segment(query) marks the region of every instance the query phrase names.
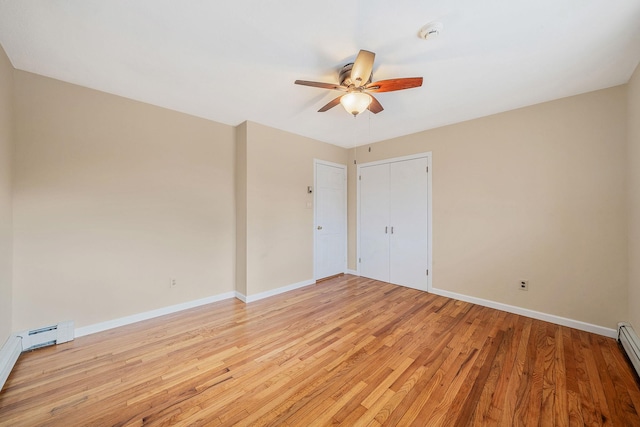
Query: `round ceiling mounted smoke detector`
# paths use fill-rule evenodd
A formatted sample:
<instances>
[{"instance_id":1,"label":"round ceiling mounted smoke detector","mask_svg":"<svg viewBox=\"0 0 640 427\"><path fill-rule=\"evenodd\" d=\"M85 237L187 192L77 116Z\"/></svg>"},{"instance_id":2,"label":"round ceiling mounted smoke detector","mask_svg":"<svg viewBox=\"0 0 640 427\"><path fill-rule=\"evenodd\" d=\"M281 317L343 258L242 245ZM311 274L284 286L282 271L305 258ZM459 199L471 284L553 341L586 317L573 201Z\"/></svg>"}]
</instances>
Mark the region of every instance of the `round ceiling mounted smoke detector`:
<instances>
[{"instance_id":1,"label":"round ceiling mounted smoke detector","mask_svg":"<svg viewBox=\"0 0 640 427\"><path fill-rule=\"evenodd\" d=\"M443 29L443 24L440 22L431 22L422 27L418 33L419 37L425 40L428 40L436 38L439 36Z\"/></svg>"}]
</instances>

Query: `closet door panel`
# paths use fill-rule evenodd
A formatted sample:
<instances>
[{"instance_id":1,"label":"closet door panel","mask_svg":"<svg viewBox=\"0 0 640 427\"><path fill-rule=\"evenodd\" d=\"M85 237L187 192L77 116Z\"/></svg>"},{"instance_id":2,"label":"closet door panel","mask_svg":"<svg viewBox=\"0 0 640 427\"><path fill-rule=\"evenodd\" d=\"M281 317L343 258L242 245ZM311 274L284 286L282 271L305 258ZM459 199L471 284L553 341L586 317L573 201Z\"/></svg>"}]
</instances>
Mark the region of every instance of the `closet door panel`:
<instances>
[{"instance_id":1,"label":"closet door panel","mask_svg":"<svg viewBox=\"0 0 640 427\"><path fill-rule=\"evenodd\" d=\"M359 272L361 276L383 281L389 282L389 188L389 164L364 167L360 169L360 235Z\"/></svg>"},{"instance_id":2,"label":"closet door panel","mask_svg":"<svg viewBox=\"0 0 640 427\"><path fill-rule=\"evenodd\" d=\"M428 264L427 253L427 202L428 198L427 175L428 158L416 159L390 163L390 218L389 223L392 228L390 236L390 282L396 284L427 291L427 276L426 272Z\"/></svg>"}]
</instances>

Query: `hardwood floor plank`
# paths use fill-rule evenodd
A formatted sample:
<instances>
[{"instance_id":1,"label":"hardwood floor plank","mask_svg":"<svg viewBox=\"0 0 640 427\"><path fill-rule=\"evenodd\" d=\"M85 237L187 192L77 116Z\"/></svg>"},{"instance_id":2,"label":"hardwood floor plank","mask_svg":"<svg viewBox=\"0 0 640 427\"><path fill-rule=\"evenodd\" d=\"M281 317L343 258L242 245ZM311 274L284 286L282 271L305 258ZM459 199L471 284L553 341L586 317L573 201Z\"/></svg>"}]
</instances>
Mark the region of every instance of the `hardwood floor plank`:
<instances>
[{"instance_id":1,"label":"hardwood floor plank","mask_svg":"<svg viewBox=\"0 0 640 427\"><path fill-rule=\"evenodd\" d=\"M523 401L522 392L517 392L527 385L522 383L527 382L529 373L527 368L532 363L528 350L529 338L531 334L532 320L527 318L524 322L522 333L519 340L513 343L517 346L517 351L514 355L512 368L509 376L507 377L508 381L505 392L503 395L505 400L503 404L494 400L494 405L501 408L501 416L499 425L504 426L512 426L517 424L516 416L523 411L522 405L527 403Z\"/></svg>"},{"instance_id":2,"label":"hardwood floor plank","mask_svg":"<svg viewBox=\"0 0 640 427\"><path fill-rule=\"evenodd\" d=\"M634 407L636 411L640 410L640 379L635 373L630 361L624 353L623 355L622 347L617 341L607 341L610 349L609 355L611 356L612 360L608 362L609 369L614 370L624 384ZM628 370L624 370L618 369L618 366L626 364L632 368Z\"/></svg>"},{"instance_id":3,"label":"hardwood floor plank","mask_svg":"<svg viewBox=\"0 0 640 427\"><path fill-rule=\"evenodd\" d=\"M602 355L602 359L607 370L615 391L617 406L621 412L620 413L628 424L639 416L634 403L630 395L633 393L624 381L623 375L621 375L615 367L615 359L611 352L611 348L608 344L608 340L599 340L599 348Z\"/></svg>"},{"instance_id":4,"label":"hardwood floor plank","mask_svg":"<svg viewBox=\"0 0 640 427\"><path fill-rule=\"evenodd\" d=\"M596 391L590 384L591 379L589 375L589 370L587 366L587 360L590 356L590 350L581 339L582 332L575 330L571 331L574 353L574 358L576 365L576 378L578 383L579 391L578 399L580 403L580 412L585 425L602 425L602 417L599 406L597 402ZM598 377L598 383L600 382Z\"/></svg>"},{"instance_id":5,"label":"hardwood floor plank","mask_svg":"<svg viewBox=\"0 0 640 427\"><path fill-rule=\"evenodd\" d=\"M558 328L556 327L551 329L555 336L555 345L554 376L555 380L554 401L554 415L555 425L570 425L569 397L569 393L567 385L567 367L566 369L567 359L565 353L565 344L566 336L563 332L568 328L562 327Z\"/></svg>"},{"instance_id":6,"label":"hardwood floor plank","mask_svg":"<svg viewBox=\"0 0 640 427\"><path fill-rule=\"evenodd\" d=\"M495 358L485 384L479 384L478 387L482 387L481 396L473 416L473 420L470 424L475 426L490 425L498 425L502 416L503 404L508 402L499 401L495 399L502 399L506 394L508 385L516 354L517 344L522 333L522 328L509 325L504 321L504 337L496 352ZM518 319L522 322L524 318Z\"/></svg>"},{"instance_id":7,"label":"hardwood floor plank","mask_svg":"<svg viewBox=\"0 0 640 427\"><path fill-rule=\"evenodd\" d=\"M398 425L398 421L404 414L404 410L397 410L402 401L407 407L411 405L412 401L411 399L405 399L426 370L425 366L420 366L408 377L401 387L397 390L390 389L395 393L376 415L374 419L382 425Z\"/></svg>"},{"instance_id":8,"label":"hardwood floor plank","mask_svg":"<svg viewBox=\"0 0 640 427\"><path fill-rule=\"evenodd\" d=\"M474 413L478 407L483 389L486 387L488 378L491 372L496 356L504 338L504 332L500 331L496 337L486 337L490 342L483 346L483 356L479 357L479 363L474 366L475 374L470 375L469 379L465 384L465 389L461 390L457 397L457 401L451 405L450 411L447 411L447 416L444 420L443 424L458 427L469 425Z\"/></svg>"},{"instance_id":9,"label":"hardwood floor plank","mask_svg":"<svg viewBox=\"0 0 640 427\"><path fill-rule=\"evenodd\" d=\"M514 419L514 426L524 426L536 419L540 411L542 396L542 371L544 359L538 352L539 346L544 343L540 338L543 326L534 320L527 345L527 355L524 366L523 373L517 392L517 406Z\"/></svg>"},{"instance_id":10,"label":"hardwood floor plank","mask_svg":"<svg viewBox=\"0 0 640 427\"><path fill-rule=\"evenodd\" d=\"M456 417L460 416L460 408L469 397L469 393L476 379L480 369L476 364L481 366L491 350L491 346L486 344L493 338L488 333L494 326L484 321L482 317L476 317L468 329L473 332L463 339L460 346L460 355L468 354L468 361L461 364L454 364L455 370L450 369L440 385L438 392L429 394L429 403L437 401L437 405L429 404L423 406L414 424L424 422L428 425L450 425L454 424ZM482 337L487 337L481 346L477 344Z\"/></svg>"},{"instance_id":11,"label":"hardwood floor plank","mask_svg":"<svg viewBox=\"0 0 640 427\"><path fill-rule=\"evenodd\" d=\"M600 387L593 388L594 405L595 405L598 418L600 418L602 425L613 425L612 411L615 411L615 407L609 407L609 403L614 403L608 399L606 395L612 387L605 375L605 382L603 382L603 377L600 376L600 371L598 365L597 350L592 345L592 335L583 332L579 332L580 337L583 350L585 354L585 360L590 382L598 379Z\"/></svg>"},{"instance_id":12,"label":"hardwood floor plank","mask_svg":"<svg viewBox=\"0 0 640 427\"><path fill-rule=\"evenodd\" d=\"M362 401L362 405L368 409L372 409L382 395L390 391L393 396L394 392L389 388L397 379L401 375L413 364L414 360L405 356L402 363L394 369L388 376L378 383L373 391Z\"/></svg>"},{"instance_id":13,"label":"hardwood floor plank","mask_svg":"<svg viewBox=\"0 0 640 427\"><path fill-rule=\"evenodd\" d=\"M555 332L558 328L551 325L547 325L541 332L541 342L539 344L539 350L541 354L542 372L542 387L540 399L540 410L539 419L544 419L555 420L556 416L556 391L561 392L560 386L557 382L556 373L556 367L558 364L556 351L557 347ZM566 395L566 390L562 390Z\"/></svg>"},{"instance_id":14,"label":"hardwood floor plank","mask_svg":"<svg viewBox=\"0 0 640 427\"><path fill-rule=\"evenodd\" d=\"M608 371L608 365L603 354L607 348L604 337L589 336L596 365L598 368L601 380L603 393L610 411L610 418L612 425L630 425L630 419L637 418L635 411L626 391L624 388L616 389L614 382L618 379L618 375L614 373L615 376L609 375L605 375L604 371ZM628 419L627 415L630 415Z\"/></svg>"},{"instance_id":15,"label":"hardwood floor plank","mask_svg":"<svg viewBox=\"0 0 640 427\"><path fill-rule=\"evenodd\" d=\"M76 339L71 342L22 354L0 395L0 426L175 426L322 426L338 424L349 426L442 426L589 425L640 426L640 382L615 340L476 305L368 279L346 275L246 305L236 300L227 300Z\"/></svg>"}]
</instances>

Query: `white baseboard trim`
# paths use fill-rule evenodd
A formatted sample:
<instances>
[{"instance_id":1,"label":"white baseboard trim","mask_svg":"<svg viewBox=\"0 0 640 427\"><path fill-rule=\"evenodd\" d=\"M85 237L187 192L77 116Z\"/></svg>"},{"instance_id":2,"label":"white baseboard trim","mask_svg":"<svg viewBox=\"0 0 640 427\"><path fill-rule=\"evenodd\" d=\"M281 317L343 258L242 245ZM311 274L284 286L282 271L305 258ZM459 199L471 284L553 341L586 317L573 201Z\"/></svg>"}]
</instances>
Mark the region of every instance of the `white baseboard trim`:
<instances>
[{"instance_id":1,"label":"white baseboard trim","mask_svg":"<svg viewBox=\"0 0 640 427\"><path fill-rule=\"evenodd\" d=\"M238 291L235 291L235 298L240 300L246 304L247 302L247 296Z\"/></svg>"},{"instance_id":2,"label":"white baseboard trim","mask_svg":"<svg viewBox=\"0 0 640 427\"><path fill-rule=\"evenodd\" d=\"M315 280L311 279L296 283L260 293L252 295L245 295L237 291L235 293L235 297L246 303L249 303L273 296L304 287L315 284Z\"/></svg>"},{"instance_id":3,"label":"white baseboard trim","mask_svg":"<svg viewBox=\"0 0 640 427\"><path fill-rule=\"evenodd\" d=\"M99 323L78 328L75 329L75 337L79 337L134 323L153 318L208 304L235 297L236 293L232 291L226 293L187 302L124 317Z\"/></svg>"},{"instance_id":4,"label":"white baseboard trim","mask_svg":"<svg viewBox=\"0 0 640 427\"><path fill-rule=\"evenodd\" d=\"M345 272L345 274L349 274L357 276L359 276L358 271L356 270L347 269Z\"/></svg>"},{"instance_id":5,"label":"white baseboard trim","mask_svg":"<svg viewBox=\"0 0 640 427\"><path fill-rule=\"evenodd\" d=\"M440 289L432 288L430 292L434 294L451 298L483 306L540 320L564 326L613 338L617 338L617 330L588 323L563 317L540 312L506 304L465 295L452 292Z\"/></svg>"},{"instance_id":6,"label":"white baseboard trim","mask_svg":"<svg viewBox=\"0 0 640 427\"><path fill-rule=\"evenodd\" d=\"M11 335L5 342L0 350L0 389L1 391L16 362L22 351L22 339L15 335Z\"/></svg>"}]
</instances>

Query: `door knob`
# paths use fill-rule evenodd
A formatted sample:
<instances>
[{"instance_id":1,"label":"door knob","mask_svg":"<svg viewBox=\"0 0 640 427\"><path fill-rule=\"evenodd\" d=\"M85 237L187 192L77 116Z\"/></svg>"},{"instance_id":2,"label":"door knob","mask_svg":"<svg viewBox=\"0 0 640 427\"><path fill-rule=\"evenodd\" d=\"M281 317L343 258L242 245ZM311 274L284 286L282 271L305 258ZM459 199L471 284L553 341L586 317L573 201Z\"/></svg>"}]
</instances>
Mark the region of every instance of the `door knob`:
<instances>
[{"instance_id":1,"label":"door knob","mask_svg":"<svg viewBox=\"0 0 640 427\"><path fill-rule=\"evenodd\" d=\"M319 230L322 230L322 226L317 226L318 231Z\"/></svg>"}]
</instances>

